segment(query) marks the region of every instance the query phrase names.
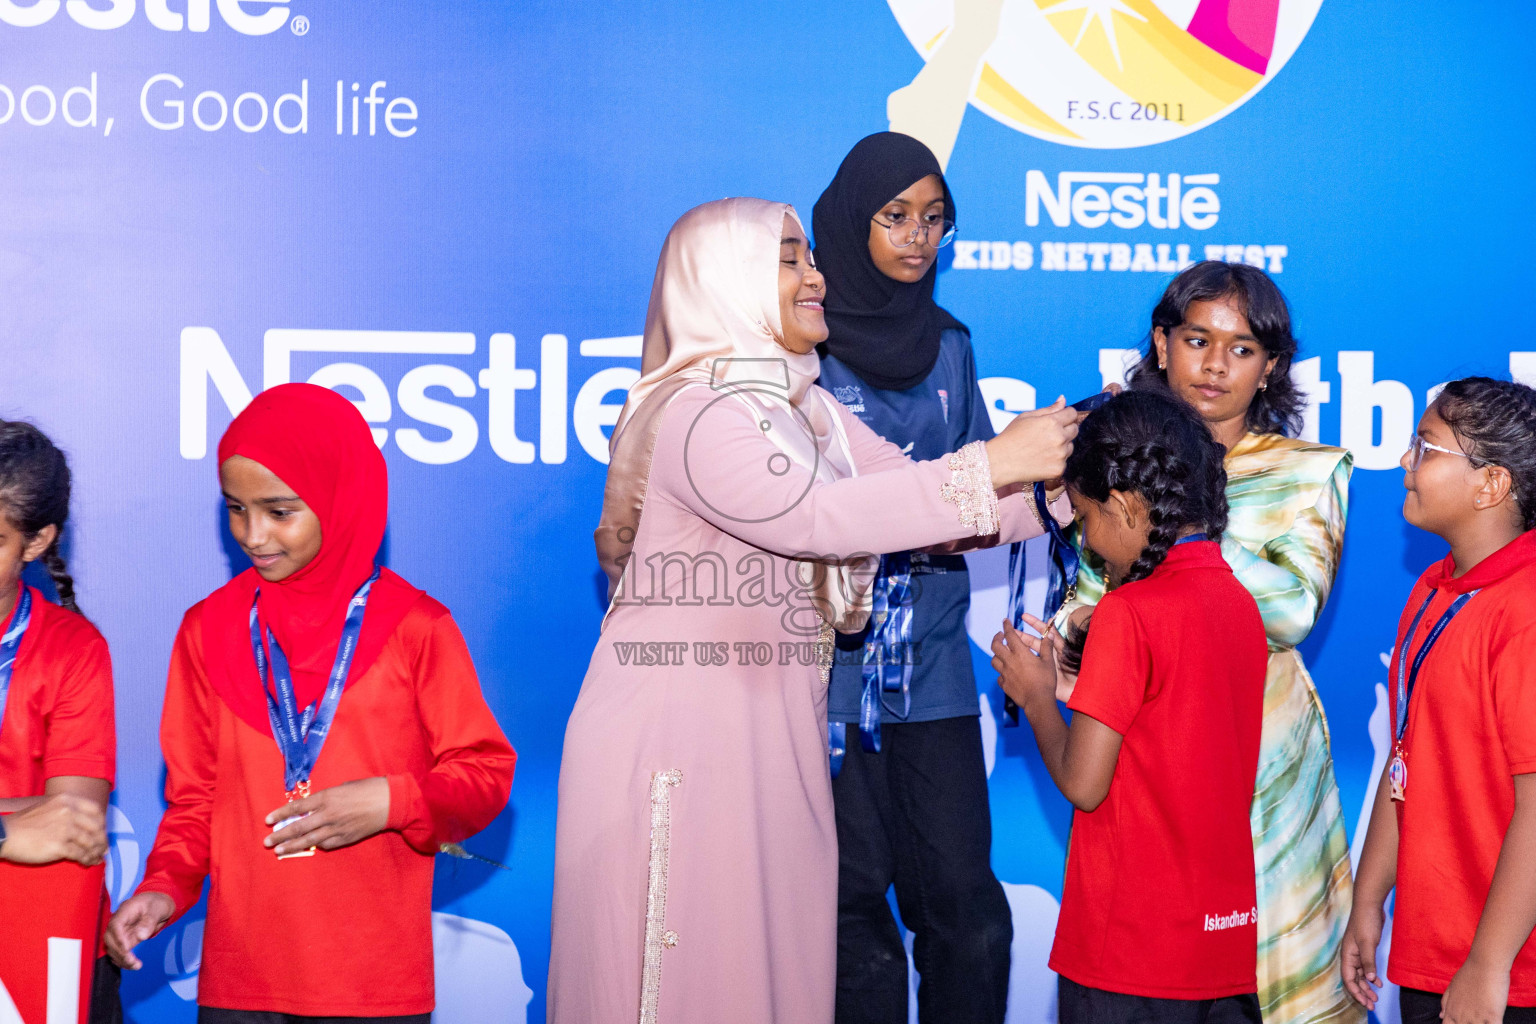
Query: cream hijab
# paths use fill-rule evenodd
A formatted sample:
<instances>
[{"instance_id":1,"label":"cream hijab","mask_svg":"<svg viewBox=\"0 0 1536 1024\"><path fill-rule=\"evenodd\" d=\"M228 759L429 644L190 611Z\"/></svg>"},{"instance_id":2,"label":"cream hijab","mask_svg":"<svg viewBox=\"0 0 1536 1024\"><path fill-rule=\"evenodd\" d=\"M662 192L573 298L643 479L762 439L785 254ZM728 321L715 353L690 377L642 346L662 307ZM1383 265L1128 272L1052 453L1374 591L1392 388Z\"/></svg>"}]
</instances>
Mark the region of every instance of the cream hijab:
<instances>
[{"instance_id":1,"label":"cream hijab","mask_svg":"<svg viewBox=\"0 0 1536 1024\"><path fill-rule=\"evenodd\" d=\"M815 352L796 354L783 347L778 288L779 250L786 215L799 225L798 216L790 205L751 198L731 198L704 204L683 215L669 232L661 253L651 295L644 335L641 377L631 389L612 435L602 517L594 535L599 561L609 579L610 599L617 592L640 522L658 433L669 401L687 386L703 386L735 397L770 425L765 434L779 449L823 483L856 475L848 439L826 392L811 388L821 369ZM835 628L850 633L861 629L869 616L868 590L878 559L867 557L834 564L800 561L796 568L822 619Z\"/></svg>"}]
</instances>

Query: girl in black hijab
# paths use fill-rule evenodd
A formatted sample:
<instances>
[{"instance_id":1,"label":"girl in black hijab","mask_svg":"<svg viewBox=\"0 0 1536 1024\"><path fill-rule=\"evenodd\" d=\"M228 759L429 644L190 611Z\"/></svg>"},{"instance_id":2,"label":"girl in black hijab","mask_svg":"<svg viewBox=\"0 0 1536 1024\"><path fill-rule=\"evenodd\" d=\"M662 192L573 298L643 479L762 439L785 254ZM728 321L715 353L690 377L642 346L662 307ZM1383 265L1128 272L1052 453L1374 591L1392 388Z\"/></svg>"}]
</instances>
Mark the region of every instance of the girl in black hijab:
<instances>
[{"instance_id":1,"label":"girl in black hijab","mask_svg":"<svg viewBox=\"0 0 1536 1024\"><path fill-rule=\"evenodd\" d=\"M840 635L830 685L829 712L840 863L836 1024L904 1024L908 1020L906 952L885 895L894 882L902 922L914 933L919 1019L926 1024L1000 1024L1005 1015L1012 924L1008 902L990 864L991 830L975 681L965 624L970 585L963 557L906 552L884 556L875 585L875 606L889 611L860 635ZM885 131L857 143L814 208L815 260L827 279L825 310L830 336L821 348L821 384L860 419L916 460L936 458L964 443L994 436L980 390L967 328L933 301L937 253L953 234L956 208L936 158L920 141Z\"/></svg>"},{"instance_id":2,"label":"girl in black hijab","mask_svg":"<svg viewBox=\"0 0 1536 1024\"><path fill-rule=\"evenodd\" d=\"M948 223L942 230L953 232L955 206L937 160L922 142L900 133L880 132L859 141L813 209L814 257L833 289L826 299L826 318L830 333L824 352L840 360L871 385L885 390L906 390L922 382L932 370L939 355L941 335L948 329L970 334L963 324L933 301L937 249L949 241L948 236L908 237L906 246L886 246L898 261L920 255L927 260L903 264L896 277L887 258L879 267L871 250L891 234L892 213L924 218L925 226ZM937 201L919 211L897 199L932 177L922 198Z\"/></svg>"}]
</instances>

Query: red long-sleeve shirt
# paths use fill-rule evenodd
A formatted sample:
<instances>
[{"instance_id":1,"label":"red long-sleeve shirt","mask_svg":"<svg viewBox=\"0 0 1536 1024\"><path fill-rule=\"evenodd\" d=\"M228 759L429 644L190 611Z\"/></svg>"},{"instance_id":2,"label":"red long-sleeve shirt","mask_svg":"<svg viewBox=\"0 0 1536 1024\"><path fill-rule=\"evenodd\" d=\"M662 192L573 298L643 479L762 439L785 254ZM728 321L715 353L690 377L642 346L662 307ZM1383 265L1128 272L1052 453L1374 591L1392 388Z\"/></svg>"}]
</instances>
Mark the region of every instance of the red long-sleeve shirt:
<instances>
[{"instance_id":1,"label":"red long-sleeve shirt","mask_svg":"<svg viewBox=\"0 0 1536 1024\"><path fill-rule=\"evenodd\" d=\"M390 804L387 830L347 848L281 861L261 843L270 832L264 817L284 802L283 761L273 737L237 718L214 692L205 671L200 604L187 611L173 651L161 728L168 806L139 890L165 893L174 901L178 917L198 901L205 876L212 878L197 1001L204 1006L319 1016L385 1016L430 1012L434 1003L430 902L434 856L441 842L456 841L484 828L507 803L516 756L485 702L465 643L445 606L423 594L402 618L375 662L346 688L311 780L314 792L359 778L388 777Z\"/></svg>"}]
</instances>

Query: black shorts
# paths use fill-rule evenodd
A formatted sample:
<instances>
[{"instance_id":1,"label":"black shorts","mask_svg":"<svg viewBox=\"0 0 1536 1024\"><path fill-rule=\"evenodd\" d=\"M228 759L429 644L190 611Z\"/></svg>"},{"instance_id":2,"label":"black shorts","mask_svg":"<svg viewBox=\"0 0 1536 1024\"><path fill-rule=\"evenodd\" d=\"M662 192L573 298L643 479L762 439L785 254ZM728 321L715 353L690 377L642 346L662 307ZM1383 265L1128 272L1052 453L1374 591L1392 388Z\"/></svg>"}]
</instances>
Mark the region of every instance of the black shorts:
<instances>
[{"instance_id":1,"label":"black shorts","mask_svg":"<svg viewBox=\"0 0 1536 1024\"><path fill-rule=\"evenodd\" d=\"M1442 996L1436 993L1404 987L1400 989L1399 1005L1403 1024L1441 1024L1440 1016ZM1508 1006L1503 1018L1505 1024L1536 1024L1536 1008Z\"/></svg>"},{"instance_id":2,"label":"black shorts","mask_svg":"<svg viewBox=\"0 0 1536 1024\"><path fill-rule=\"evenodd\" d=\"M1087 987L1060 976L1058 982L1058 1024L1262 1024L1260 1007L1256 994L1246 994L1215 999L1189 1000L1136 996Z\"/></svg>"}]
</instances>

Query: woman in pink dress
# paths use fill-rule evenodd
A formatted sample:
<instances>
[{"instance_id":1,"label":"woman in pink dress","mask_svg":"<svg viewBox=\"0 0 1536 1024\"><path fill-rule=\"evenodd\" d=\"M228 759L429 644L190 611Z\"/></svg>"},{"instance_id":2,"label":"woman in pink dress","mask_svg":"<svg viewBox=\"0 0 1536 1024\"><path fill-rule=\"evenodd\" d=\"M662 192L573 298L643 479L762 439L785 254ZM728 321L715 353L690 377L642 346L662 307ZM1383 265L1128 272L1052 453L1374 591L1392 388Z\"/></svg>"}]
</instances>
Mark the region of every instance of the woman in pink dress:
<instances>
[{"instance_id":1,"label":"woman in pink dress","mask_svg":"<svg viewBox=\"0 0 1536 1024\"><path fill-rule=\"evenodd\" d=\"M643 369L615 428L597 549L611 582L611 603L566 733L560 780L548 1018L554 1024L829 1023L834 1008L837 856L825 723L832 629L857 630L867 617L870 576L880 553L943 545L948 550L1010 542L1043 532L1029 496L1011 485L1059 477L1078 419L1063 403L1018 417L1001 435L930 462L912 463L813 384L820 368L813 347L827 336L821 305L824 286L793 208L757 199L727 199L690 210L671 230L660 257L645 329ZM1050 508L1063 521L1071 511L1060 497Z\"/></svg>"}]
</instances>

